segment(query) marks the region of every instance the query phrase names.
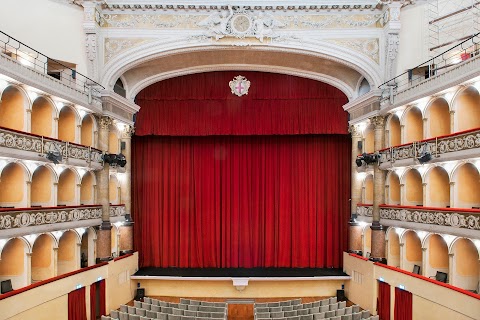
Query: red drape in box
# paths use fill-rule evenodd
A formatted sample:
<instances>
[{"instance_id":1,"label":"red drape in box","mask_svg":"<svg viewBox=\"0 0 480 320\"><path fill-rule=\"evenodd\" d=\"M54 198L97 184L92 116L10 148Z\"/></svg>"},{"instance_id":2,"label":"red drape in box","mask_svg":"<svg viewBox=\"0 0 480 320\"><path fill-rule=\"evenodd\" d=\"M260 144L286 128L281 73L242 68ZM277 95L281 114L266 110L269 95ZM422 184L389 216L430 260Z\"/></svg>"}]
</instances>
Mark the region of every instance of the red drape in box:
<instances>
[{"instance_id":1,"label":"red drape in box","mask_svg":"<svg viewBox=\"0 0 480 320\"><path fill-rule=\"evenodd\" d=\"M401 289L397 287L395 289L395 295L394 316L394 320L412 320L412 293Z\"/></svg>"},{"instance_id":2,"label":"red drape in box","mask_svg":"<svg viewBox=\"0 0 480 320\"><path fill-rule=\"evenodd\" d=\"M391 294L390 286L389 284L382 281L378 281L379 286L378 297L378 302L377 311L380 318L380 320L390 320L390 298Z\"/></svg>"},{"instance_id":3,"label":"red drape in box","mask_svg":"<svg viewBox=\"0 0 480 320\"><path fill-rule=\"evenodd\" d=\"M74 291L73 291L68 294L68 320L87 320L86 299L86 292L85 287L83 287Z\"/></svg>"},{"instance_id":4,"label":"red drape in box","mask_svg":"<svg viewBox=\"0 0 480 320\"><path fill-rule=\"evenodd\" d=\"M99 282L100 300L100 315L106 315L106 280L104 279L100 281Z\"/></svg>"},{"instance_id":5,"label":"red drape in box","mask_svg":"<svg viewBox=\"0 0 480 320\"><path fill-rule=\"evenodd\" d=\"M96 289L97 283L95 282L90 285L90 319L96 319Z\"/></svg>"},{"instance_id":6,"label":"red drape in box","mask_svg":"<svg viewBox=\"0 0 480 320\"><path fill-rule=\"evenodd\" d=\"M134 217L135 223L136 249L140 252L140 266L173 267L340 267L342 251L346 249L347 224L349 213L351 150L351 138L346 135L322 135L318 136L246 136L178 137L134 137L133 150Z\"/></svg>"},{"instance_id":7,"label":"red drape in box","mask_svg":"<svg viewBox=\"0 0 480 320\"><path fill-rule=\"evenodd\" d=\"M198 136L219 135L283 135L306 134L346 134L348 115L341 106L348 102L346 96L339 90L327 84L313 80L279 74L240 71L252 83L248 94L241 97L232 94L227 83L240 73L229 71L204 73L174 78L159 82L144 89L137 95L136 100L141 109L136 118L136 135Z\"/></svg>"}]
</instances>

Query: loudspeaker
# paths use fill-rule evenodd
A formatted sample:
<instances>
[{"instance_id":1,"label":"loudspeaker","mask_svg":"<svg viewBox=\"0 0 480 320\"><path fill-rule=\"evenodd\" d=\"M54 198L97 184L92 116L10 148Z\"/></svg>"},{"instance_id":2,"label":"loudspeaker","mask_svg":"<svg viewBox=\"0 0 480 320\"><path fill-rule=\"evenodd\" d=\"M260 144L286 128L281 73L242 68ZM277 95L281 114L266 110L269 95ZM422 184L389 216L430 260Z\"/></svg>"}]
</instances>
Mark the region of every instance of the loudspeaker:
<instances>
[{"instance_id":1,"label":"loudspeaker","mask_svg":"<svg viewBox=\"0 0 480 320\"><path fill-rule=\"evenodd\" d=\"M362 141L358 141L357 144L357 148L361 150L362 150L363 146L363 142Z\"/></svg>"},{"instance_id":2,"label":"loudspeaker","mask_svg":"<svg viewBox=\"0 0 480 320\"><path fill-rule=\"evenodd\" d=\"M145 289L143 288L137 288L135 297L134 299L138 301L143 301L143 300L145 296Z\"/></svg>"},{"instance_id":3,"label":"loudspeaker","mask_svg":"<svg viewBox=\"0 0 480 320\"><path fill-rule=\"evenodd\" d=\"M346 301L347 299L345 295L345 291L343 290L337 290L337 301Z\"/></svg>"}]
</instances>

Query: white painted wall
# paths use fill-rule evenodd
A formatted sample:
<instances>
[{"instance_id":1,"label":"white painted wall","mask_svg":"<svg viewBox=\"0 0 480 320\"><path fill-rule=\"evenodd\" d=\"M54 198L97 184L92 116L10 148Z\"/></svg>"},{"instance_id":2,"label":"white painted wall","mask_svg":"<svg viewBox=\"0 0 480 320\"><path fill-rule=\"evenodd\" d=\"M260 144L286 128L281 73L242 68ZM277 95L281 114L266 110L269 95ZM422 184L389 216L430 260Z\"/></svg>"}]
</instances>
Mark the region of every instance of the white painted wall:
<instances>
[{"instance_id":1,"label":"white painted wall","mask_svg":"<svg viewBox=\"0 0 480 320\"><path fill-rule=\"evenodd\" d=\"M86 75L86 58L83 28L83 8L75 5L65 4L58 0L1 0L0 19L0 30L6 33L33 48L52 58L77 64L77 71Z\"/></svg>"},{"instance_id":2,"label":"white painted wall","mask_svg":"<svg viewBox=\"0 0 480 320\"><path fill-rule=\"evenodd\" d=\"M409 69L419 65L426 61L430 58L427 46L428 34L428 24L425 11L427 6L426 2L420 1L416 3L418 4L407 6L401 10L401 16L400 46L397 61L397 66L396 75L401 74Z\"/></svg>"}]
</instances>

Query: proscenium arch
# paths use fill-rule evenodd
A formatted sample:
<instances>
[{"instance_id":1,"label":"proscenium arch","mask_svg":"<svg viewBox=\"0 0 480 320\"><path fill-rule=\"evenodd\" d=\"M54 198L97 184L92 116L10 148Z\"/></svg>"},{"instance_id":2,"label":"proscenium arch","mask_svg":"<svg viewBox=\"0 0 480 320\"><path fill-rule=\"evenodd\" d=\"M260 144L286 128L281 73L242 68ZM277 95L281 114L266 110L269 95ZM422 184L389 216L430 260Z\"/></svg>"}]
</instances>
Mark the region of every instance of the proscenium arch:
<instances>
[{"instance_id":1,"label":"proscenium arch","mask_svg":"<svg viewBox=\"0 0 480 320\"><path fill-rule=\"evenodd\" d=\"M250 46L246 48L227 46L209 46L201 45L193 46L187 41L177 41L166 42L151 42L131 49L119 55L105 65L102 83L107 87L111 87L120 76L128 88L127 93L129 98L133 98L142 89L153 83L173 77L195 73L213 71L236 70L273 72L305 77L326 82L329 77L321 72L311 72L312 68L323 63L343 67L357 74L350 85L345 84L343 88L338 87L342 82L332 74L331 78L336 80L335 86L344 92L351 100L356 94L355 90L359 79L364 78L374 87L381 83L380 66L367 57L360 55L352 55L350 51L343 47L329 43L320 43L313 41L302 41L302 48L295 48L278 45L260 46ZM165 58L184 54L191 55L200 54L205 55L206 52L216 52L221 55L225 55L226 50L235 50L256 55L261 52L265 52L270 57L276 54L291 54L291 60L296 62L308 59L316 59L316 63L303 68L296 66L288 67L273 63L266 64L248 60L228 62L223 60L221 64L225 69L219 69L217 58L209 63L186 66L185 65L147 76L142 79L150 78L148 82L132 86L125 74L130 70L137 68L142 65L154 61L160 64ZM345 86L349 87L346 93Z\"/></svg>"}]
</instances>

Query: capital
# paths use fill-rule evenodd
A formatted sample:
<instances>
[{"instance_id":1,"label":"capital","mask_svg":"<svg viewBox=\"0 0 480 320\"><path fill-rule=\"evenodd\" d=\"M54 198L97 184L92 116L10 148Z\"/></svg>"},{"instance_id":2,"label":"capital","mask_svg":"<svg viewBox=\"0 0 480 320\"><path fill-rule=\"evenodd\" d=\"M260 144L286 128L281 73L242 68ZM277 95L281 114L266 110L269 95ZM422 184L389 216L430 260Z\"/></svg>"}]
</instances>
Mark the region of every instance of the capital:
<instances>
[{"instance_id":1,"label":"capital","mask_svg":"<svg viewBox=\"0 0 480 320\"><path fill-rule=\"evenodd\" d=\"M355 125L350 125L348 131L351 135L353 137L361 137L361 134L359 126Z\"/></svg>"},{"instance_id":2,"label":"capital","mask_svg":"<svg viewBox=\"0 0 480 320\"><path fill-rule=\"evenodd\" d=\"M385 118L382 116L375 116L371 118L370 117L370 122L374 125L375 129L384 129L385 125Z\"/></svg>"},{"instance_id":3,"label":"capital","mask_svg":"<svg viewBox=\"0 0 480 320\"><path fill-rule=\"evenodd\" d=\"M130 139L131 137L134 133L135 132L135 128L133 126L125 125L121 134L122 134L122 138L126 139Z\"/></svg>"},{"instance_id":4,"label":"capital","mask_svg":"<svg viewBox=\"0 0 480 320\"><path fill-rule=\"evenodd\" d=\"M98 121L99 124L101 129L104 130L108 130L110 125L111 125L113 121L112 118L111 118L107 116L99 116Z\"/></svg>"}]
</instances>

